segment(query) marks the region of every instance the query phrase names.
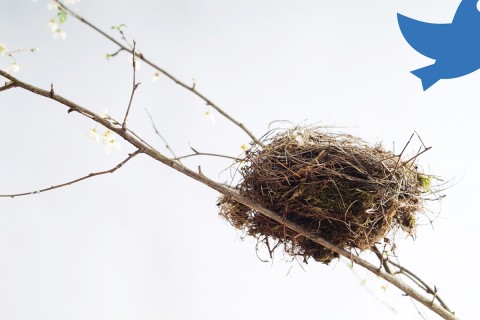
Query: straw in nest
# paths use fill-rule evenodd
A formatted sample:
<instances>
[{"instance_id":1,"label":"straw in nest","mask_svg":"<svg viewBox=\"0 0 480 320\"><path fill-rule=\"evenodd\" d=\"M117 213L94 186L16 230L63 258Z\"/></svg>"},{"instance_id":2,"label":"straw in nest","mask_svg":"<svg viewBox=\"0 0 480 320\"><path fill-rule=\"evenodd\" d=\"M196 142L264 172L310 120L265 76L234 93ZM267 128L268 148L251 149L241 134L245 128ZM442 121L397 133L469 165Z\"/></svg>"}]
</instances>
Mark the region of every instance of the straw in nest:
<instances>
[{"instance_id":1,"label":"straw in nest","mask_svg":"<svg viewBox=\"0 0 480 320\"><path fill-rule=\"evenodd\" d=\"M409 234L415 234L417 216L423 209L422 196L429 187L430 178L419 171L413 161L403 161L396 155L380 146L371 146L357 137L344 134L330 133L317 129L297 127L277 134L263 141L263 146L255 146L246 154L241 172L242 180L235 188L238 193L275 212L283 218L300 226L342 248L365 250L387 237L389 233L400 229ZM220 214L234 226L267 245L270 251L280 247L293 256L302 256L305 262L310 257L327 264L336 258L337 254L251 209L224 196L219 200Z\"/></svg>"}]
</instances>

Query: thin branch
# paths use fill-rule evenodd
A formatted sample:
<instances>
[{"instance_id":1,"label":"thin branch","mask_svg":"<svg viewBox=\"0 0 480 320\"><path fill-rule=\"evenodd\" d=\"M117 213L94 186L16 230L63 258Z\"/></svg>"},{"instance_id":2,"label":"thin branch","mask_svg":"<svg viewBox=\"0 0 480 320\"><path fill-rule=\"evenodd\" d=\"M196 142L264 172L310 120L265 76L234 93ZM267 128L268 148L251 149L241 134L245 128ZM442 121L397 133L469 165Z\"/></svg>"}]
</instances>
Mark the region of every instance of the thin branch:
<instances>
[{"instance_id":1,"label":"thin branch","mask_svg":"<svg viewBox=\"0 0 480 320\"><path fill-rule=\"evenodd\" d=\"M393 271L390 265L390 261L388 257L384 257L384 252L381 252L375 245L373 246L372 246L371 250L377 257L387 273L394 275L397 274L402 274L406 276L418 286L423 290L428 293L428 290L424 286L409 275L401 272ZM414 300L410 297L411 300L414 307L423 320L424 318L420 310Z\"/></svg>"},{"instance_id":2,"label":"thin branch","mask_svg":"<svg viewBox=\"0 0 480 320\"><path fill-rule=\"evenodd\" d=\"M117 30L118 30L121 36L122 40L124 40L124 42L128 45L131 50L135 47L133 46L132 48L132 46L126 37L124 31L123 32L122 28L118 28Z\"/></svg>"},{"instance_id":3,"label":"thin branch","mask_svg":"<svg viewBox=\"0 0 480 320\"><path fill-rule=\"evenodd\" d=\"M0 88L0 92L8 90L15 87L15 84L14 83L10 81L11 82L4 83L6 84L1 87Z\"/></svg>"},{"instance_id":4,"label":"thin branch","mask_svg":"<svg viewBox=\"0 0 480 320\"><path fill-rule=\"evenodd\" d=\"M176 160L177 160L194 156L209 156L225 158L237 161L238 161L242 160L236 157L214 153L210 153L200 152L190 145L190 149L195 153L176 158Z\"/></svg>"},{"instance_id":5,"label":"thin branch","mask_svg":"<svg viewBox=\"0 0 480 320\"><path fill-rule=\"evenodd\" d=\"M146 107L145 110L150 119L152 126L157 136L164 142L165 146L166 149L170 151L170 152L176 160L177 157L175 153L167 141L160 133L154 121L153 117Z\"/></svg>"},{"instance_id":6,"label":"thin branch","mask_svg":"<svg viewBox=\"0 0 480 320\"><path fill-rule=\"evenodd\" d=\"M445 319L450 320L454 320L458 319L453 313L449 311L441 305L435 303L395 276L387 273L381 270L376 266L356 255L353 255L348 251L332 244L316 234L293 222L285 219L276 213L257 204L249 199L242 196L233 190L208 178L204 175L196 172L186 167L177 161L167 157L155 149L146 144L139 138L129 130L125 130L112 122L81 106L55 93L37 87L27 83L23 82L9 74L0 70L0 75L12 81L19 87L38 95L46 97L56 101L65 106L69 109L77 112L95 121L116 133L138 149L141 152L183 174L240 203L273 220L291 230L305 236L314 242L347 258L378 276L391 283L405 293Z\"/></svg>"},{"instance_id":7,"label":"thin branch","mask_svg":"<svg viewBox=\"0 0 480 320\"><path fill-rule=\"evenodd\" d=\"M123 48L119 48L118 50L111 54L107 54L107 58L111 58L117 56L122 50L123 52Z\"/></svg>"},{"instance_id":8,"label":"thin branch","mask_svg":"<svg viewBox=\"0 0 480 320\"><path fill-rule=\"evenodd\" d=\"M376 255L386 272L393 275L394 273L391 269L388 263L388 258L384 258L383 252L381 252L375 245L371 247L371 251Z\"/></svg>"},{"instance_id":9,"label":"thin branch","mask_svg":"<svg viewBox=\"0 0 480 320\"><path fill-rule=\"evenodd\" d=\"M406 275L408 275L412 277L417 281L422 284L425 288L426 292L434 296L434 297L443 307L443 308L452 313L450 309L446 304L440 297L437 292L438 292L437 288L432 288L424 281L418 276L406 268L390 260L388 260L390 264L394 265L396 267L400 270L400 272Z\"/></svg>"},{"instance_id":10,"label":"thin branch","mask_svg":"<svg viewBox=\"0 0 480 320\"><path fill-rule=\"evenodd\" d=\"M414 132L417 136L419 140L424 148L427 148L425 144L421 138L421 137L418 132L414 131Z\"/></svg>"},{"instance_id":11,"label":"thin branch","mask_svg":"<svg viewBox=\"0 0 480 320\"><path fill-rule=\"evenodd\" d=\"M21 49L16 49L11 51L5 52L3 53L6 55L12 56L14 54L24 52L36 52L40 49L36 48L25 48Z\"/></svg>"},{"instance_id":12,"label":"thin branch","mask_svg":"<svg viewBox=\"0 0 480 320\"><path fill-rule=\"evenodd\" d=\"M398 314L397 310L384 299L380 298L379 295L374 292L374 290L366 284L366 279L362 276L356 272L356 270L351 266L350 261L345 261L342 259L340 259L339 262L343 262L351 271L354 276L358 279L361 286L363 286L366 291L370 294L380 303L384 305L395 314Z\"/></svg>"},{"instance_id":13,"label":"thin branch","mask_svg":"<svg viewBox=\"0 0 480 320\"><path fill-rule=\"evenodd\" d=\"M423 284L426 282L417 279L413 276L408 273L403 271L404 270L399 270L401 271L397 271L397 274L401 274L407 277L408 278L424 291L428 294L434 294ZM390 264L390 261L389 262Z\"/></svg>"},{"instance_id":14,"label":"thin branch","mask_svg":"<svg viewBox=\"0 0 480 320\"><path fill-rule=\"evenodd\" d=\"M136 83L136 53L135 48L136 50L136 44L135 40L133 40L132 61L133 71L133 75L132 90L127 110L122 124L122 128L125 129L127 120L130 110L135 92L140 84L141 83Z\"/></svg>"},{"instance_id":15,"label":"thin branch","mask_svg":"<svg viewBox=\"0 0 480 320\"><path fill-rule=\"evenodd\" d=\"M409 139L398 156L398 158L396 164L394 168L390 173L390 175L391 175L395 174L396 171L403 155L403 154L410 143L414 135L414 133L412 133Z\"/></svg>"},{"instance_id":16,"label":"thin branch","mask_svg":"<svg viewBox=\"0 0 480 320\"><path fill-rule=\"evenodd\" d=\"M207 105L212 107L219 113L246 133L253 141L255 143L259 145L263 145L261 141L257 139L253 133L242 123L235 119L216 104L196 89L195 86L191 86L181 81L165 70L146 58L143 53L137 53L136 56L159 72L163 74L180 86L191 92L204 101ZM94 30L115 44L121 49L132 54L133 54L133 50L131 50L111 36L94 25L70 9L58 0L55 0L62 9L66 11L70 15Z\"/></svg>"},{"instance_id":17,"label":"thin branch","mask_svg":"<svg viewBox=\"0 0 480 320\"><path fill-rule=\"evenodd\" d=\"M140 153L142 151L138 150L128 156L125 160L118 164L114 167L112 169L93 173L87 175L77 179L68 182L42 189L34 191L14 194L0 195L0 197L6 197L13 198L23 196L39 194L45 192L64 187L71 185L90 178L97 176L115 172L119 169L130 160Z\"/></svg>"},{"instance_id":18,"label":"thin branch","mask_svg":"<svg viewBox=\"0 0 480 320\"><path fill-rule=\"evenodd\" d=\"M238 161L239 159L235 157L231 156L213 153L196 152L192 154L188 154L183 156L176 157L172 160L179 160L191 157L198 156L208 156L217 157L235 160Z\"/></svg>"},{"instance_id":19,"label":"thin branch","mask_svg":"<svg viewBox=\"0 0 480 320\"><path fill-rule=\"evenodd\" d=\"M414 156L407 160L402 162L403 166L404 165L412 161L413 160L417 159L419 156L431 149L433 148L431 147L425 147L423 151L419 152Z\"/></svg>"}]
</instances>

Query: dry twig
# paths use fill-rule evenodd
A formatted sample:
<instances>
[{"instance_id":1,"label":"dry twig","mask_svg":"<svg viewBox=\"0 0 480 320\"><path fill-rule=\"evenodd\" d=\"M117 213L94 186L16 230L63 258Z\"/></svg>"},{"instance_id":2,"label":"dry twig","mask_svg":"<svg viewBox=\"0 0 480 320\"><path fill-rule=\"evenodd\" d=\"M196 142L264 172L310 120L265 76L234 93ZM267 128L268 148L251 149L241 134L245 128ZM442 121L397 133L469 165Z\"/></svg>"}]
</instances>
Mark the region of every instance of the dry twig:
<instances>
[{"instance_id":1,"label":"dry twig","mask_svg":"<svg viewBox=\"0 0 480 320\"><path fill-rule=\"evenodd\" d=\"M156 135L164 142L165 146L166 149L169 150L173 157L176 159L177 157L175 153L167 141L159 131L154 121L153 117L149 111L147 110L149 109L145 109L146 112L149 117L153 128Z\"/></svg>"},{"instance_id":2,"label":"dry twig","mask_svg":"<svg viewBox=\"0 0 480 320\"><path fill-rule=\"evenodd\" d=\"M140 84L141 83L136 83L136 50L136 43L134 40L133 42L132 57L133 77L132 86L132 90L129 102L125 116L121 127L125 129L127 120L130 110L135 92Z\"/></svg>"},{"instance_id":3,"label":"dry twig","mask_svg":"<svg viewBox=\"0 0 480 320\"><path fill-rule=\"evenodd\" d=\"M129 161L142 151L138 150L133 153L128 155L128 157L124 160L111 169L103 171L91 173L87 175L68 182L42 189L34 191L27 192L21 193L0 195L0 197L6 197L13 198L23 196L39 194L48 191L68 186L93 177L110 173L113 173L125 165Z\"/></svg>"},{"instance_id":4,"label":"dry twig","mask_svg":"<svg viewBox=\"0 0 480 320\"><path fill-rule=\"evenodd\" d=\"M195 88L195 85L191 86L181 81L177 78L145 57L144 53L134 53L137 57L150 66L185 89L191 92L205 102L207 106L210 106L223 116L242 130L257 144L262 144L249 129L242 123L235 119L216 104ZM63 10L73 17L86 25L118 46L119 48L116 54L123 51L134 54L133 50L127 47L105 32L82 17L58 0L55 0ZM124 36L121 32L123 40L125 40Z\"/></svg>"},{"instance_id":5,"label":"dry twig","mask_svg":"<svg viewBox=\"0 0 480 320\"><path fill-rule=\"evenodd\" d=\"M248 207L282 225L286 228L304 236L323 247L347 258L389 282L445 319L449 320L453 320L457 319L455 315L440 305L434 303L428 298L419 293L413 288L395 276L382 271L376 266L344 249L334 245L327 241L325 239L297 224L285 219L276 213L262 206L239 194L232 189L224 186L184 166L177 161L170 159L146 143L130 130L125 130L122 126L118 126L118 122L111 119L106 119L91 111L49 90L45 90L22 81L11 75L5 72L0 70L0 75L6 78L14 83L15 87L21 88L37 95L45 97L58 102L71 110L75 111L82 115L91 119L116 133L138 149L137 152L141 152L158 161L187 176Z\"/></svg>"}]
</instances>

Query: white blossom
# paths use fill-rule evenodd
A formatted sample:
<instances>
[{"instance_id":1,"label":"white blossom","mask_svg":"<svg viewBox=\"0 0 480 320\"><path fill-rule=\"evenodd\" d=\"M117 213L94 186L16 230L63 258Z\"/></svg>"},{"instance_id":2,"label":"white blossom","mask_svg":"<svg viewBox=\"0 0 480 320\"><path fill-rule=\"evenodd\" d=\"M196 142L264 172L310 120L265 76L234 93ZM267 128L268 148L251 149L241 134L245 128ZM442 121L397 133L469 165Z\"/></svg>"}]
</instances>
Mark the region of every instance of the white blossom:
<instances>
[{"instance_id":1,"label":"white blossom","mask_svg":"<svg viewBox=\"0 0 480 320\"><path fill-rule=\"evenodd\" d=\"M117 150L118 152L121 148L121 146L120 144L116 139L113 132L110 130L106 130L102 137L102 139L105 149L105 153L108 154L113 150Z\"/></svg>"},{"instance_id":2,"label":"white blossom","mask_svg":"<svg viewBox=\"0 0 480 320\"><path fill-rule=\"evenodd\" d=\"M65 0L65 4L67 5L74 4L80 1L81 0Z\"/></svg>"},{"instance_id":3,"label":"white blossom","mask_svg":"<svg viewBox=\"0 0 480 320\"><path fill-rule=\"evenodd\" d=\"M56 10L58 7L58 5L56 1L52 0L50 0L47 7L49 11Z\"/></svg>"},{"instance_id":4,"label":"white blossom","mask_svg":"<svg viewBox=\"0 0 480 320\"><path fill-rule=\"evenodd\" d=\"M152 82L154 82L158 81L159 78L161 73L157 71L152 78Z\"/></svg>"},{"instance_id":5,"label":"white blossom","mask_svg":"<svg viewBox=\"0 0 480 320\"><path fill-rule=\"evenodd\" d=\"M11 73L15 73L19 71L20 69L19 65L15 62L13 62L10 66L5 69L5 71Z\"/></svg>"},{"instance_id":6,"label":"white blossom","mask_svg":"<svg viewBox=\"0 0 480 320\"><path fill-rule=\"evenodd\" d=\"M120 150L121 146L119 142L116 138L114 132L108 129L101 135L97 132L97 127L94 127L86 132L86 136L91 140L96 141L94 142L99 143L101 141L104 147L104 150L106 154L110 154L112 150Z\"/></svg>"},{"instance_id":7,"label":"white blossom","mask_svg":"<svg viewBox=\"0 0 480 320\"><path fill-rule=\"evenodd\" d=\"M104 119L109 119L110 117L109 113L108 112L108 108L104 108L100 113L100 116Z\"/></svg>"},{"instance_id":8,"label":"white blossom","mask_svg":"<svg viewBox=\"0 0 480 320\"><path fill-rule=\"evenodd\" d=\"M212 109L208 109L207 111L203 113L203 118L208 120L213 124L215 124L215 118L211 110Z\"/></svg>"},{"instance_id":9,"label":"white blossom","mask_svg":"<svg viewBox=\"0 0 480 320\"><path fill-rule=\"evenodd\" d=\"M6 48L5 44L4 44L0 42L0 56L1 56L5 53L6 49Z\"/></svg>"},{"instance_id":10,"label":"white blossom","mask_svg":"<svg viewBox=\"0 0 480 320\"><path fill-rule=\"evenodd\" d=\"M56 29L53 33L53 38L54 40L61 39L63 40L66 39L66 34L63 30L59 29Z\"/></svg>"},{"instance_id":11,"label":"white blossom","mask_svg":"<svg viewBox=\"0 0 480 320\"><path fill-rule=\"evenodd\" d=\"M56 20L57 19L51 19L49 22L48 26L49 26L50 31L55 32L58 28L58 24Z\"/></svg>"},{"instance_id":12,"label":"white blossom","mask_svg":"<svg viewBox=\"0 0 480 320\"><path fill-rule=\"evenodd\" d=\"M129 55L128 57L128 61L131 66L133 66L133 61L135 61L135 69L138 70L142 67L141 66L140 59L136 56L135 55L135 60L133 59L133 55Z\"/></svg>"},{"instance_id":13,"label":"white blossom","mask_svg":"<svg viewBox=\"0 0 480 320\"><path fill-rule=\"evenodd\" d=\"M93 140L98 143L99 141L100 143L100 137L97 131L97 128L95 127L87 131L87 137L92 140Z\"/></svg>"}]
</instances>

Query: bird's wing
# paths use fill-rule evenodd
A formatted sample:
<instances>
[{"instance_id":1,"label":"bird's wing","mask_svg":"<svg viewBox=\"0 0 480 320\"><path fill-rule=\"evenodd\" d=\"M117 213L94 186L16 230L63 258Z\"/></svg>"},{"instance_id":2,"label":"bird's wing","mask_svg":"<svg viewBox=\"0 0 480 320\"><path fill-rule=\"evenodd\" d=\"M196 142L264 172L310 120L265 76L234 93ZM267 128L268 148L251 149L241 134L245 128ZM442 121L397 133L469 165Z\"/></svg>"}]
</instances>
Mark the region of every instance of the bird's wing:
<instances>
[{"instance_id":1,"label":"bird's wing","mask_svg":"<svg viewBox=\"0 0 480 320\"><path fill-rule=\"evenodd\" d=\"M451 24L438 24L428 23L409 18L401 14L397 14L398 21L401 32L408 43L417 51L423 55L436 60L436 56L448 49L451 30Z\"/></svg>"},{"instance_id":2,"label":"bird's wing","mask_svg":"<svg viewBox=\"0 0 480 320\"><path fill-rule=\"evenodd\" d=\"M452 22L453 23L471 20L471 19L475 19L479 15L479 11L477 8L477 4L478 0L462 0L458 7Z\"/></svg>"}]
</instances>

